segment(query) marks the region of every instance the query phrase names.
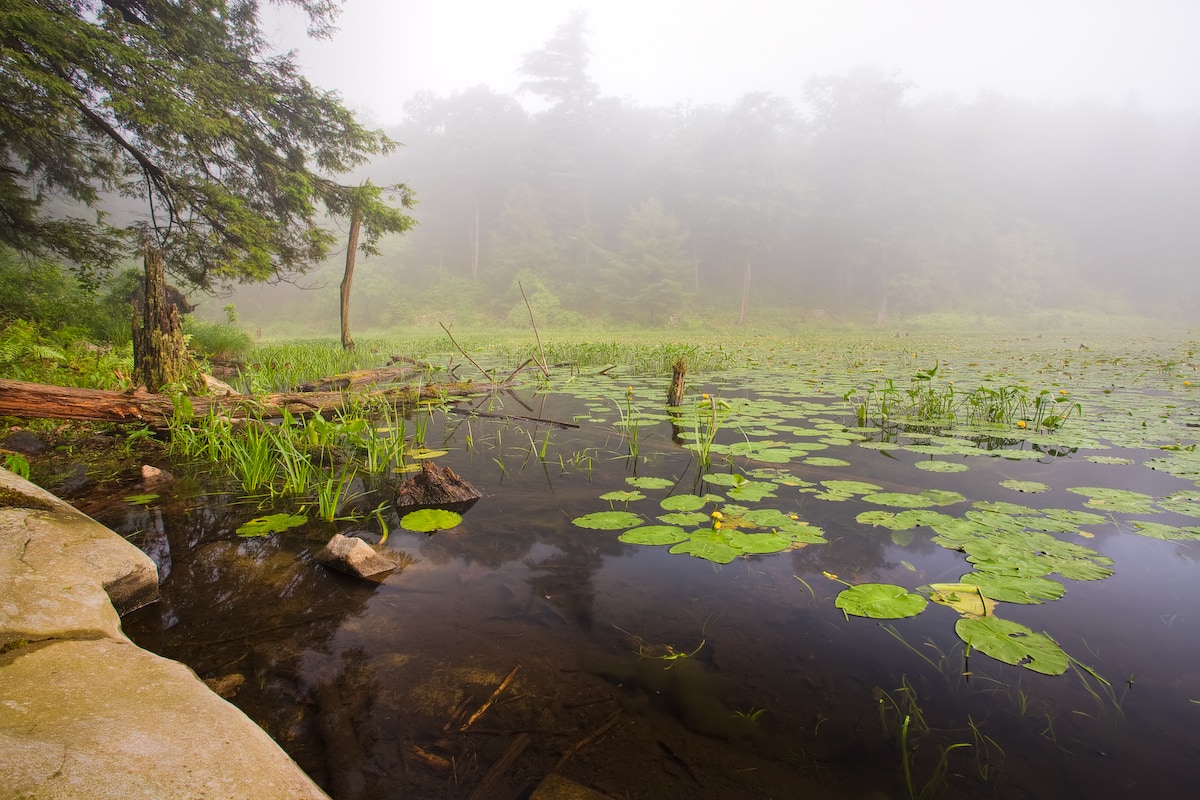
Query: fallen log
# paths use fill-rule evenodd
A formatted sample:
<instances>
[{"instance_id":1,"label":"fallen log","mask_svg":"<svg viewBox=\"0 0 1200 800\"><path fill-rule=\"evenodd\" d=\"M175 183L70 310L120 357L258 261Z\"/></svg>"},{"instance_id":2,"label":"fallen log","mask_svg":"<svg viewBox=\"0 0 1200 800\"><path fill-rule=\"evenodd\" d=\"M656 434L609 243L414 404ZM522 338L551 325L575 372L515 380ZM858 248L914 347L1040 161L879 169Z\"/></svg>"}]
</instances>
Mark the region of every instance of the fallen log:
<instances>
[{"instance_id":1,"label":"fallen log","mask_svg":"<svg viewBox=\"0 0 1200 800\"><path fill-rule=\"evenodd\" d=\"M0 379L0 416L141 424L164 428L176 410L170 397L151 393L142 388L123 392L58 386L5 379ZM335 392L310 392L261 395L193 396L187 398L195 415L201 417L214 413L234 419L281 417L285 411L297 417L319 414L326 416L367 400L402 406L425 400L464 396L506 388L510 384L479 384L468 382L393 387L386 389L353 393Z\"/></svg>"},{"instance_id":2,"label":"fallen log","mask_svg":"<svg viewBox=\"0 0 1200 800\"><path fill-rule=\"evenodd\" d=\"M417 371L416 367L404 366L354 371L332 376L316 381L307 382L296 387L296 391L307 393L311 392L344 390L379 384L396 383L410 379Z\"/></svg>"}]
</instances>

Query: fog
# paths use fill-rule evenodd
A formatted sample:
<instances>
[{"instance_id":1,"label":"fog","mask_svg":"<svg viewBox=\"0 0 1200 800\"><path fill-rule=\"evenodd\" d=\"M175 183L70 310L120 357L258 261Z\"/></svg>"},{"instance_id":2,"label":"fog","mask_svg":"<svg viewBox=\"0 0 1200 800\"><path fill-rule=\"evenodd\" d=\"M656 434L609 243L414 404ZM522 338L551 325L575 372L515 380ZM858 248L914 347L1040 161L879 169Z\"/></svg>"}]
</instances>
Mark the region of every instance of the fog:
<instances>
[{"instance_id":1,"label":"fog","mask_svg":"<svg viewBox=\"0 0 1200 800\"><path fill-rule=\"evenodd\" d=\"M404 103L419 89L444 94L483 83L505 94L515 92L522 80L518 72L522 56L543 44L574 8L587 13L592 76L603 94L650 105L732 102L750 90L798 97L809 75L842 73L856 66L878 66L914 84L916 96L950 93L968 101L984 89L1033 100L1063 101L1084 98L1133 103L1157 110L1176 110L1194 105L1200 61L1195 32L1200 29L1200 4L1187 0L827 0L715 2L711 0L612 0L568 4L554 0L412 2L405 0L346 0L335 37L327 41L308 40L297 14L276 13L268 25L280 47L297 50L306 73L318 86L339 91L350 105L383 124L402 121Z\"/></svg>"},{"instance_id":2,"label":"fog","mask_svg":"<svg viewBox=\"0 0 1200 800\"><path fill-rule=\"evenodd\" d=\"M338 91L366 122L383 128L404 147L352 177L380 183L403 182L417 192L416 230L384 241L384 253L360 263L353 303L359 329L426 324L435 319L487 324L527 319L519 284L547 324L595 321L656 326L773 318L891 324L955 314L1058 318L1076 312L1193 319L1200 296L1200 235L1193 218L1200 205L1200 116L1193 82L1200 69L1200 2L1153 2L770 2L441 3L349 0L331 40L307 40L298 16L274 10L265 25L279 47L292 50L315 85ZM334 320L340 260L298 282L317 291L242 290L234 297L246 316L270 325L291 318Z\"/></svg>"}]
</instances>

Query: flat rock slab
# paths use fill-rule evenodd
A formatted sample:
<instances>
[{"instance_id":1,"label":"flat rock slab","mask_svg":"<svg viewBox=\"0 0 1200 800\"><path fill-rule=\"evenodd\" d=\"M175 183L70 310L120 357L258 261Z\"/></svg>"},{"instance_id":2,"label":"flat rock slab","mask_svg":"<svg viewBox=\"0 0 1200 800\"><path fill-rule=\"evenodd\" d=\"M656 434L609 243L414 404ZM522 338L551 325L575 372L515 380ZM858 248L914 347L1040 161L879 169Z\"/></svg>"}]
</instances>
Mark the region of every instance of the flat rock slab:
<instances>
[{"instance_id":1,"label":"flat rock slab","mask_svg":"<svg viewBox=\"0 0 1200 800\"><path fill-rule=\"evenodd\" d=\"M45 800L162 800L166 798L210 798L214 800L325 800L326 796L266 734L236 708L219 699L186 667L143 650L129 642L111 639L75 640L31 644L0 654L0 797Z\"/></svg>"},{"instance_id":2,"label":"flat rock slab","mask_svg":"<svg viewBox=\"0 0 1200 800\"><path fill-rule=\"evenodd\" d=\"M217 696L186 666L140 649L121 634L119 615L157 599L158 579L155 562L131 544L46 491L0 467L0 800L159 800L165 798L203 800L328 800L320 790L266 733L240 711Z\"/></svg>"},{"instance_id":3,"label":"flat rock slab","mask_svg":"<svg viewBox=\"0 0 1200 800\"><path fill-rule=\"evenodd\" d=\"M14 641L36 641L53 638L110 636L121 637L119 615L158 599L158 577L154 562L138 548L53 495L7 471L0 469L0 648Z\"/></svg>"}]
</instances>

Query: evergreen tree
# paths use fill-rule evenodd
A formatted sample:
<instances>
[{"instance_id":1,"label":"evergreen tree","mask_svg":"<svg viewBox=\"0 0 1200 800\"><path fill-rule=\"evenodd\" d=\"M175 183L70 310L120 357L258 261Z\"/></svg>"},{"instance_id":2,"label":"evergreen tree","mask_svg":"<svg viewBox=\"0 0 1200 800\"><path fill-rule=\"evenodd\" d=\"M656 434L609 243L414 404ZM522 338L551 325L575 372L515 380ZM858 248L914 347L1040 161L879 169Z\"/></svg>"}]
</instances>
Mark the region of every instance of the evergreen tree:
<instances>
[{"instance_id":1,"label":"evergreen tree","mask_svg":"<svg viewBox=\"0 0 1200 800\"><path fill-rule=\"evenodd\" d=\"M23 252L61 255L88 276L146 244L162 251L167 271L197 286L278 278L305 270L326 257L337 240L319 224L327 208L344 208L357 194L333 178L394 147L386 135L361 127L336 93L316 89L300 73L292 55L273 53L259 27L259 3L249 0L9 0L0 7L0 213L0 242ZM304 10L314 36L329 36L338 8L332 0L279 0ZM139 220L119 224L105 213L117 193L143 200L145 213ZM86 211L69 218L56 214L51 202L65 200Z\"/></svg>"}]
</instances>

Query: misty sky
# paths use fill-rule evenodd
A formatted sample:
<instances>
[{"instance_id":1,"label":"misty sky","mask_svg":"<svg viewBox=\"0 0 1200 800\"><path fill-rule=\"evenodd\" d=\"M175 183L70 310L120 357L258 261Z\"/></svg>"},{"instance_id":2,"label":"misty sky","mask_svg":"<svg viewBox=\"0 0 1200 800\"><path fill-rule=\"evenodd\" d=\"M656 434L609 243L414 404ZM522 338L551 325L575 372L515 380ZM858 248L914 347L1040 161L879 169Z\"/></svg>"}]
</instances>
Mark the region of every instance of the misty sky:
<instances>
[{"instance_id":1,"label":"misty sky","mask_svg":"<svg viewBox=\"0 0 1200 800\"><path fill-rule=\"evenodd\" d=\"M588 12L593 75L603 93L657 106L684 102L728 104L747 91L765 90L796 99L811 74L843 74L856 65L880 66L915 84L916 96L947 93L969 102L984 88L1036 100L1061 101L1084 97L1122 104L1131 98L1147 109L1169 111L1198 106L1195 76L1200 74L1200 3L1196 0L754 0L609 0L584 2L464 0L347 0L334 39L320 43L304 38L302 23L294 13L270 14L264 25L280 47L298 50L306 74L319 87L339 90L348 104L379 125L398 122L412 93L426 89L442 95L483 83L506 94L518 90L521 56L545 42L575 7Z\"/></svg>"}]
</instances>

